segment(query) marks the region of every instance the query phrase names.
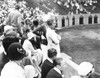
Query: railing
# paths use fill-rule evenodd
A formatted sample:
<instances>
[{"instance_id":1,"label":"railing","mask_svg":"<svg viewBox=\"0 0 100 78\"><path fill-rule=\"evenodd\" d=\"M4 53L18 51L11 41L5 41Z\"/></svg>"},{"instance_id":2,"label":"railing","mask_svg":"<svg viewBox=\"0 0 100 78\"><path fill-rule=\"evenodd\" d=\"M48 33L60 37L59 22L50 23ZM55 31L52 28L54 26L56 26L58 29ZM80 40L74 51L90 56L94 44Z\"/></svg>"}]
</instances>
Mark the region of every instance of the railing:
<instances>
[{"instance_id":1,"label":"railing","mask_svg":"<svg viewBox=\"0 0 100 78\"><path fill-rule=\"evenodd\" d=\"M64 53L61 53L61 57L62 55L65 62L65 64L63 69L64 75L65 77L63 78L71 78L71 76L78 75L77 71L78 65L77 63L76 65L76 63L72 61L72 57L71 57L68 55Z\"/></svg>"}]
</instances>

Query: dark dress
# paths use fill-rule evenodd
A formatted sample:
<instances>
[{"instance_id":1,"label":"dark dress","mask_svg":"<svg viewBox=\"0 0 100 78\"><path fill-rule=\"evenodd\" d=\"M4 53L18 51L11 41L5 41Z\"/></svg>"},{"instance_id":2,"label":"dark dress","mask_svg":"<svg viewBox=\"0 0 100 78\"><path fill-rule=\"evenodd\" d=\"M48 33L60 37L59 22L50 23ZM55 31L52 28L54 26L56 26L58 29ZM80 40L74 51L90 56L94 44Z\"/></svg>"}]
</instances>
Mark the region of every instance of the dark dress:
<instances>
[{"instance_id":1,"label":"dark dress","mask_svg":"<svg viewBox=\"0 0 100 78\"><path fill-rule=\"evenodd\" d=\"M40 78L46 78L47 75L50 70L54 67L53 63L52 63L48 60L46 59L43 64L42 67L42 74L41 72L42 77Z\"/></svg>"},{"instance_id":2,"label":"dark dress","mask_svg":"<svg viewBox=\"0 0 100 78\"><path fill-rule=\"evenodd\" d=\"M52 69L48 72L48 73L46 77L47 78L62 78L62 75L57 72L56 70Z\"/></svg>"}]
</instances>

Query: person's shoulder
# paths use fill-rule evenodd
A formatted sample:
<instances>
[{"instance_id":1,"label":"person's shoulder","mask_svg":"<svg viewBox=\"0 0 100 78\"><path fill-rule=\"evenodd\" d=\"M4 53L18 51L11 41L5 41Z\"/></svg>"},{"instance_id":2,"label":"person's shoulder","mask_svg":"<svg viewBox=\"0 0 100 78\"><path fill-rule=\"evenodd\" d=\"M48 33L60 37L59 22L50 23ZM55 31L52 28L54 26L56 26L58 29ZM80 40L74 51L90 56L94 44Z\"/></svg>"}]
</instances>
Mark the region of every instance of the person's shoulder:
<instances>
[{"instance_id":1,"label":"person's shoulder","mask_svg":"<svg viewBox=\"0 0 100 78\"><path fill-rule=\"evenodd\" d=\"M46 64L47 64L48 60L46 59L43 63L42 67L43 66Z\"/></svg>"},{"instance_id":2,"label":"person's shoulder","mask_svg":"<svg viewBox=\"0 0 100 78\"><path fill-rule=\"evenodd\" d=\"M94 74L91 74L89 78L100 78L100 74L96 72L92 73Z\"/></svg>"},{"instance_id":3,"label":"person's shoulder","mask_svg":"<svg viewBox=\"0 0 100 78\"><path fill-rule=\"evenodd\" d=\"M46 59L43 64L42 66L50 67L54 67L53 63L49 62L50 61Z\"/></svg>"},{"instance_id":4,"label":"person's shoulder","mask_svg":"<svg viewBox=\"0 0 100 78\"><path fill-rule=\"evenodd\" d=\"M53 69L55 68L51 68L49 72L47 73L51 74L55 74L57 72Z\"/></svg>"}]
</instances>

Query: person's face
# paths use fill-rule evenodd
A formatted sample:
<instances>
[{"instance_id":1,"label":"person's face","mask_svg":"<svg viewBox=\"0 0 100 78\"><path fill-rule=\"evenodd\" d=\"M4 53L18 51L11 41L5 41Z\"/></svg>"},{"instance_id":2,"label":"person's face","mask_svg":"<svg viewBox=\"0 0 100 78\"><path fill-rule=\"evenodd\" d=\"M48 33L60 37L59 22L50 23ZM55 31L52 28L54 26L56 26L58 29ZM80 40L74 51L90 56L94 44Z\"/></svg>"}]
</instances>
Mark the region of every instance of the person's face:
<instances>
[{"instance_id":1,"label":"person's face","mask_svg":"<svg viewBox=\"0 0 100 78\"><path fill-rule=\"evenodd\" d=\"M54 28L56 25L56 21L54 19L53 24Z\"/></svg>"},{"instance_id":2,"label":"person's face","mask_svg":"<svg viewBox=\"0 0 100 78\"><path fill-rule=\"evenodd\" d=\"M53 58L53 61L56 57L55 55Z\"/></svg>"},{"instance_id":3,"label":"person's face","mask_svg":"<svg viewBox=\"0 0 100 78\"><path fill-rule=\"evenodd\" d=\"M64 63L63 59L60 59L59 62L60 63L59 68L62 72L63 71L63 67Z\"/></svg>"},{"instance_id":4,"label":"person's face","mask_svg":"<svg viewBox=\"0 0 100 78\"><path fill-rule=\"evenodd\" d=\"M61 70L65 70L64 69L66 66L66 64L64 60L62 58L61 65Z\"/></svg>"},{"instance_id":5,"label":"person's face","mask_svg":"<svg viewBox=\"0 0 100 78\"><path fill-rule=\"evenodd\" d=\"M56 27L56 21L54 20L52 24L52 29L55 29Z\"/></svg>"},{"instance_id":6,"label":"person's face","mask_svg":"<svg viewBox=\"0 0 100 78\"><path fill-rule=\"evenodd\" d=\"M51 29L55 29L55 27L53 23L52 26L50 26Z\"/></svg>"}]
</instances>

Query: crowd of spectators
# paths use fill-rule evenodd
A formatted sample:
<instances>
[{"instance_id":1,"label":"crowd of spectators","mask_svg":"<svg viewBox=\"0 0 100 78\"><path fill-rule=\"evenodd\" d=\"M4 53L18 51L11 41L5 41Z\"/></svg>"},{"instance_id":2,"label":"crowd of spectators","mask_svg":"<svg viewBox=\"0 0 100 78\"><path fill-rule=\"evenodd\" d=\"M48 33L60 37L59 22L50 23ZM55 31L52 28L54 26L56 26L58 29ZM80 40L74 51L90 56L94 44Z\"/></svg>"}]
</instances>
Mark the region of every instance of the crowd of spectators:
<instances>
[{"instance_id":1,"label":"crowd of spectators","mask_svg":"<svg viewBox=\"0 0 100 78\"><path fill-rule=\"evenodd\" d=\"M92 12L88 9L90 6L91 10L94 10L96 7L97 1L95 0L54 0L54 4L55 3L59 5L61 5L65 7L70 11L68 12L73 14L74 12L74 14L85 13L90 13Z\"/></svg>"},{"instance_id":2,"label":"crowd of spectators","mask_svg":"<svg viewBox=\"0 0 100 78\"><path fill-rule=\"evenodd\" d=\"M52 8L55 7L56 8L56 12L59 12L57 9L61 10L60 9L59 7L61 7L62 10L63 8L66 12L64 13L69 14L78 14L83 13L81 14L85 13L83 14L90 13L95 13L95 9L97 8L97 0L55 0L53 1L54 5L53 5L52 4L52 1L47 0L46 2L46 0L42 0L42 3L44 5L49 8L54 9ZM52 7L51 6L51 5L54 6ZM58 5L58 6L57 7L57 5ZM62 14L63 14L63 13L62 12ZM40 1L41 1L41 0L40 0Z\"/></svg>"},{"instance_id":3,"label":"crowd of spectators","mask_svg":"<svg viewBox=\"0 0 100 78\"><path fill-rule=\"evenodd\" d=\"M18 4L21 8L19 10L23 16L24 22L26 21L24 20L31 20L31 21L35 19L35 18L39 18L40 20L41 16L42 16L46 14L45 11L40 10L39 7L37 7L34 9L31 7L27 7L27 2L23 1L15 2L17 1L13 0L13 2L7 2L6 0L4 1L0 1L0 24L1 24L5 21L7 16L9 13L15 6L16 5ZM83 1L75 0L66 0L68 1L62 0L54 0L54 3L64 7L66 7L66 12L67 10L68 14L73 14L88 13L92 13L93 10L94 12L96 7L97 1L95 0L88 0L84 1L84 0ZM50 13L58 15L60 14L56 12L56 8L55 7L51 10L50 8ZM50 5L50 3L48 0L48 5ZM46 6L44 7L48 7L44 4L42 4ZM44 2L44 0L41 1Z\"/></svg>"},{"instance_id":4,"label":"crowd of spectators","mask_svg":"<svg viewBox=\"0 0 100 78\"><path fill-rule=\"evenodd\" d=\"M61 37L55 30L56 25L56 21L55 19L58 14L56 14L54 10L51 11L46 14L46 13L41 10L37 7L34 9L26 6L27 3L24 1L16 2L15 0L12 2L4 1L0 1L0 15L1 17L0 22L1 20L0 25L2 32L1 37L0 35L1 43L0 49L3 49L1 53L0 54L0 78L64 78L63 67L66 65L65 60L67 59L63 59L61 56L60 45ZM80 63L79 68L80 68L78 74L83 77L88 75L89 76L94 72L94 68L92 64L87 62L84 64L81 65ZM86 73L80 71L83 71L83 67L87 67L86 70L84 70ZM85 66L86 64L88 66ZM89 66L89 70L88 68Z\"/></svg>"}]
</instances>

